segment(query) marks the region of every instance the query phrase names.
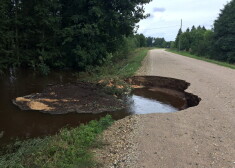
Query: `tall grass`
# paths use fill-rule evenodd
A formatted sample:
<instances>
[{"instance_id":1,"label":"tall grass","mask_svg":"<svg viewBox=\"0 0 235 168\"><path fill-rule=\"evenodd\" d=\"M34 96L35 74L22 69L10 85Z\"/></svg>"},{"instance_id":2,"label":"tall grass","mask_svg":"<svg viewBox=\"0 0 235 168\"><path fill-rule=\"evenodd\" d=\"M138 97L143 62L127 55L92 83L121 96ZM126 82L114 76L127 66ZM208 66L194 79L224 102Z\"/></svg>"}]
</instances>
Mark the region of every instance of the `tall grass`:
<instances>
[{"instance_id":1,"label":"tall grass","mask_svg":"<svg viewBox=\"0 0 235 168\"><path fill-rule=\"evenodd\" d=\"M103 91L107 93L113 95L119 96L130 91L131 87L130 89L129 85L123 80L129 77L133 76L140 67L143 60L146 56L150 48L139 48L129 52L125 59L113 61L107 61L106 64L100 67L94 67L88 68L86 72L82 72L75 74L79 78L86 81L96 83L102 81L101 85L103 85ZM109 86L111 82L113 86L106 87L108 84ZM120 87L115 87L117 86L122 86Z\"/></svg>"},{"instance_id":2,"label":"tall grass","mask_svg":"<svg viewBox=\"0 0 235 168\"><path fill-rule=\"evenodd\" d=\"M3 168L68 168L72 167L85 168L90 167L97 166L98 163L94 162L93 155L90 151L91 148L99 146L101 142L99 140L98 135L101 133L113 123L113 121L110 115L105 116L107 117L102 118L98 121L93 120L86 125L81 126L70 130L66 129L61 130L57 135L44 138L33 139L21 142L19 141L12 145L7 147L5 154L0 154L0 167Z\"/></svg>"}]
</instances>

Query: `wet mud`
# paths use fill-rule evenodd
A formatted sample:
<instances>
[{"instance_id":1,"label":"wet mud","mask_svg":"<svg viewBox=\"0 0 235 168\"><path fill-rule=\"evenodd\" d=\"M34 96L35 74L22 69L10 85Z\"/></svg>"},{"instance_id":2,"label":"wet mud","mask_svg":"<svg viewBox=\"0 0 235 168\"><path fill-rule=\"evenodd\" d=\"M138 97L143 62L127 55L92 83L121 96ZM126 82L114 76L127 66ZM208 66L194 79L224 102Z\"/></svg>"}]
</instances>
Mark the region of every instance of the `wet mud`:
<instances>
[{"instance_id":1,"label":"wet mud","mask_svg":"<svg viewBox=\"0 0 235 168\"><path fill-rule=\"evenodd\" d=\"M84 82L80 82L75 84L68 84L51 86L45 89L42 93L38 93L32 94L14 99L13 102L16 105L22 110L31 110L40 111L44 113L55 114L80 113L89 113L94 114L111 111L116 111L124 108L124 104L123 101L112 95L109 95L103 92L101 87L102 86Z\"/></svg>"}]
</instances>

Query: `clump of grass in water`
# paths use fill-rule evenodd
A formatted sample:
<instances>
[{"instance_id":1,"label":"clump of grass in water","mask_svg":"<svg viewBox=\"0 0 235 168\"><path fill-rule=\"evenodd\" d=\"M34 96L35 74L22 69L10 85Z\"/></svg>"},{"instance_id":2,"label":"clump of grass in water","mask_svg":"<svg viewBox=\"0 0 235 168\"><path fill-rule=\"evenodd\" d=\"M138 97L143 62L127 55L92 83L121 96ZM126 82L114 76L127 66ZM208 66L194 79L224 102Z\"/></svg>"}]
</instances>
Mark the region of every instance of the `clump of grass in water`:
<instances>
[{"instance_id":1,"label":"clump of grass in water","mask_svg":"<svg viewBox=\"0 0 235 168\"><path fill-rule=\"evenodd\" d=\"M0 156L0 168L17 167L24 167L28 168L37 167L54 168L61 167L59 168L68 167L76 167L83 168L96 166L97 164L93 159L93 155L90 151L91 148L98 146L102 143L97 140L98 135L102 133L106 129L113 123L113 118L109 115L105 116L107 117L102 118L98 121L94 120L90 122L86 125L81 125L80 127L69 130L64 128L58 135L47 137L40 139L35 139L29 140L22 142L19 141L9 147L6 153Z\"/></svg>"}]
</instances>

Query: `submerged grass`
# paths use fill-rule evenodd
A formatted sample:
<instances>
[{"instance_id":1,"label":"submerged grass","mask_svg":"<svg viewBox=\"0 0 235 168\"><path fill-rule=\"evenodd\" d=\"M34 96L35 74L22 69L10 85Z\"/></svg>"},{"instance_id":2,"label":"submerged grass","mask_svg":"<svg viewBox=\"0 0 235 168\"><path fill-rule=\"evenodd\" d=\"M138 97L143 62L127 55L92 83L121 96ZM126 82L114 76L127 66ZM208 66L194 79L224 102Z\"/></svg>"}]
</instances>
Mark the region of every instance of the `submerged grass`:
<instances>
[{"instance_id":1,"label":"submerged grass","mask_svg":"<svg viewBox=\"0 0 235 168\"><path fill-rule=\"evenodd\" d=\"M101 142L98 139L98 135L110 126L114 122L110 115L105 116L107 117L102 118L98 121L94 120L85 125L70 130L66 129L61 130L57 135L48 137L41 139L34 139L16 143L6 148L8 154L0 154L0 167L3 168L53 168L65 168L74 167L85 168L90 167L97 166L97 163L93 159L93 155L90 151L91 148L99 146Z\"/></svg>"},{"instance_id":2,"label":"submerged grass","mask_svg":"<svg viewBox=\"0 0 235 168\"><path fill-rule=\"evenodd\" d=\"M235 65L227 63L228 62L223 62L214 60L207 58L199 56L194 55L189 53L190 52L183 51L179 51L175 49L168 49L165 51L168 51L173 53L178 54L192 58L208 62L222 66L227 67L233 69L235 69Z\"/></svg>"}]
</instances>

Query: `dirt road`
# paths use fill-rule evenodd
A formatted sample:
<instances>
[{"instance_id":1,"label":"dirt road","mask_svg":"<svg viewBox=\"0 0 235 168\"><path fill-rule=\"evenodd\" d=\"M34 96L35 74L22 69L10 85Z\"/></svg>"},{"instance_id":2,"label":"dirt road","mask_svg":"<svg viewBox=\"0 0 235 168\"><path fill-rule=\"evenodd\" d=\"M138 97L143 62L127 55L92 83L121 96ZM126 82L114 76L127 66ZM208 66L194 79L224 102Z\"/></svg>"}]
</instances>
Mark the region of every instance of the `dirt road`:
<instances>
[{"instance_id":1,"label":"dirt road","mask_svg":"<svg viewBox=\"0 0 235 168\"><path fill-rule=\"evenodd\" d=\"M187 91L197 95L202 99L199 106L175 113L167 114L157 114L141 115L139 124L142 129L140 129L134 141L137 145L137 151L139 151L139 156L135 167L156 168L211 168L235 168L235 70L223 67L213 64L167 52L163 50L151 50L148 57L144 61L143 66L138 73L138 75L150 75L170 77L184 80L192 84Z\"/></svg>"}]
</instances>

